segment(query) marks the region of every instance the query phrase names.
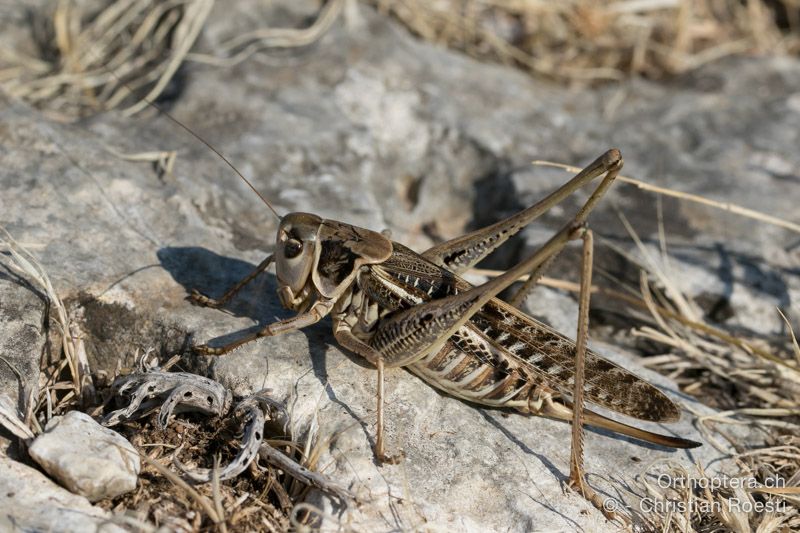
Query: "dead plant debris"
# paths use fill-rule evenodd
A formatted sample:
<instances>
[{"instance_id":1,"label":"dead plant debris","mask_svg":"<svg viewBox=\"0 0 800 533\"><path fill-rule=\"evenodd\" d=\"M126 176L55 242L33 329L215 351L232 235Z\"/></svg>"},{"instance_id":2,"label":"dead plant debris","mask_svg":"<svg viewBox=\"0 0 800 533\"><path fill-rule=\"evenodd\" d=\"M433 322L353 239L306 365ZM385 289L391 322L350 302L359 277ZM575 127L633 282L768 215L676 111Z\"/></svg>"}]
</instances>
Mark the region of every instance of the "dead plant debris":
<instances>
[{"instance_id":1,"label":"dead plant debris","mask_svg":"<svg viewBox=\"0 0 800 533\"><path fill-rule=\"evenodd\" d=\"M315 22L306 28L264 28L234 36L220 45L217 56L194 50L196 42L215 4L214 0L138 1L82 2L59 0L50 12L37 13L39 30L36 37L39 55L31 57L16 49L0 45L0 87L9 94L46 110L51 117L65 121L117 108L126 116L135 115L169 91L175 75L185 62L190 61L217 66L232 66L265 49L282 49L308 46L317 41L337 19L345 0L332 0L324 5Z\"/></svg>"},{"instance_id":2,"label":"dead plant debris","mask_svg":"<svg viewBox=\"0 0 800 533\"><path fill-rule=\"evenodd\" d=\"M400 21L421 38L462 51L479 59L511 64L533 74L568 83L589 83L623 79L631 75L662 79L696 69L702 65L730 55L761 54L800 54L800 1L794 0L620 0L612 1L572 0L555 3L541 0L361 0ZM305 47L316 43L332 26L349 0L327 0L312 24L304 28L262 28L229 37L213 55L196 48L197 40L215 4L214 0L76 2L72 0L58 0L50 13L39 13L37 43L40 53L34 57L13 48L0 47L0 86L8 93L47 110L51 116L66 120L116 108L131 116L170 90L172 81L184 62L195 62L218 67L231 67L261 51Z\"/></svg>"},{"instance_id":3,"label":"dead plant debris","mask_svg":"<svg viewBox=\"0 0 800 533\"><path fill-rule=\"evenodd\" d=\"M197 497L183 489L163 473L173 461L173 456L180 458L181 463L198 467L213 468L215 457L221 465L233 460L238 451L235 427L223 419L208 419L199 415L186 415L176 420L165 429L159 429L157 424L147 420L124 423L118 428L150 461L143 461L137 490L112 500L100 501L98 505L116 513L124 513L140 521L187 531L215 531L218 524L204 509ZM230 531L286 531L289 526L289 516L294 502L301 501L306 489L286 474L264 465L254 464L239 476L216 487L224 510L224 520ZM211 501L215 498L213 483L190 485L197 494ZM286 442L286 449L296 451L290 442Z\"/></svg>"},{"instance_id":4,"label":"dead plant debris","mask_svg":"<svg viewBox=\"0 0 800 533\"><path fill-rule=\"evenodd\" d=\"M709 62L731 55L756 54L800 54L800 4L795 0L604 0L573 0L553 2L541 0L367 0L382 12L392 15L423 39L463 51L472 57L514 65L532 73L564 82L590 82L619 80L631 75L638 75L653 79L661 79L689 71Z\"/></svg>"}]
</instances>

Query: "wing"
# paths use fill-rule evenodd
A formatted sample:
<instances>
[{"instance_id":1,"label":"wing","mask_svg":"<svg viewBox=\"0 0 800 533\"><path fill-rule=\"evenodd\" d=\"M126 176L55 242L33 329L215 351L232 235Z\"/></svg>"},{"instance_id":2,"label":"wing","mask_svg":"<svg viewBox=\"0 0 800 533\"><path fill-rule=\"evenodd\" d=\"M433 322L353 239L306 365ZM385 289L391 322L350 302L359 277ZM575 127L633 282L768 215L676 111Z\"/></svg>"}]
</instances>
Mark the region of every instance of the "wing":
<instances>
[{"instance_id":1,"label":"wing","mask_svg":"<svg viewBox=\"0 0 800 533\"><path fill-rule=\"evenodd\" d=\"M571 396L574 385L574 357L575 343L553 329L498 299L493 299L480 310L450 341L438 354L432 354L420 363L428 367L426 380L454 395L489 405L498 405L498 400L510 406L526 400L532 386L544 386L567 398ZM646 421L669 422L679 420L679 407L658 389L641 378L587 349L585 372L585 396L587 401L625 415ZM377 266L383 275L402 285L407 296L380 302L382 306L397 309L413 305L421 301L457 293L472 287L469 283L447 270L435 265L402 245L395 243L393 256ZM455 394L459 390L465 394Z\"/></svg>"},{"instance_id":2,"label":"wing","mask_svg":"<svg viewBox=\"0 0 800 533\"><path fill-rule=\"evenodd\" d=\"M471 324L494 347L505 352L504 357L512 358L515 363L528 370L542 383L565 396L570 397L574 386L574 365L575 343L557 331L499 300L493 300L476 315ZM679 408L660 390L636 375L587 349L585 364L585 396L587 401L638 419L656 422L676 422L680 416Z\"/></svg>"}]
</instances>

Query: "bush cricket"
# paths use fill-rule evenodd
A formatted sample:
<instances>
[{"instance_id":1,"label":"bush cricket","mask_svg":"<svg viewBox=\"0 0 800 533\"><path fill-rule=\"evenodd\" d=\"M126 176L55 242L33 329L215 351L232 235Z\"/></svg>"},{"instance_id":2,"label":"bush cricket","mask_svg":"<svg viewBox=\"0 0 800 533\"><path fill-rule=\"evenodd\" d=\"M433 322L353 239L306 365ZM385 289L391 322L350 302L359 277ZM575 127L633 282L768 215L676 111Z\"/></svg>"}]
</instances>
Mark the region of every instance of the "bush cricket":
<instances>
[{"instance_id":1,"label":"bush cricket","mask_svg":"<svg viewBox=\"0 0 800 533\"><path fill-rule=\"evenodd\" d=\"M190 299L200 306L221 307L274 261L281 305L298 313L219 348L200 344L193 349L203 355L221 355L257 338L277 335L314 324L330 314L334 337L342 347L364 358L377 368L377 423L374 453L381 462L397 460L385 452L383 429L384 373L387 368L404 367L432 386L458 398L490 407L508 407L524 413L572 421L569 483L612 520L617 515L603 508L602 500L585 481L583 467L583 422L671 448L692 448L701 444L680 438L662 435L624 424L583 408L584 397L594 404L637 419L655 422L678 421L680 409L663 393L639 377L587 349L589 299L591 283L593 240L586 218L615 179L623 163L619 150L611 149L541 201L497 223L440 244L419 254L377 232L307 213L290 213L282 216L262 197L279 221L275 250L255 270L216 300L193 290ZM582 240L583 249L577 342L572 341L496 296L528 272L530 280L510 300L520 302L560 251L572 240ZM534 254L482 285L474 286L459 277L536 218L580 188L602 176L601 181L575 216Z\"/></svg>"},{"instance_id":2,"label":"bush cricket","mask_svg":"<svg viewBox=\"0 0 800 533\"><path fill-rule=\"evenodd\" d=\"M202 355L222 355L250 341L307 327L330 315L335 339L342 347L366 359L377 368L377 422L374 452L378 461L395 461L384 449L384 375L386 368L404 367L435 388L458 398L489 407L513 408L523 413L572 421L569 483L609 519L617 518L585 480L583 464L583 422L642 440L675 449L701 446L697 442L647 431L609 418L584 408L584 396L592 403L633 418L654 422L674 422L680 418L679 407L653 385L587 349L589 305L593 256L593 236L586 219L614 181L624 163L618 149L609 150L543 200L496 223L442 243L419 254L377 232L299 211L282 216L227 158L196 133L146 97L142 100L170 119L216 154L255 192L279 221L275 250L250 273L216 300L193 290L189 299L198 305L220 308L274 262L281 304L297 314L223 346L196 345L193 350ZM583 241L577 336L575 342L516 308L555 258L573 239ZM475 287L460 276L541 215L579 189L602 176L601 181L575 216L536 252L493 279ZM496 296L527 273L528 280L507 303ZM131 88L110 71L107 71L132 93Z\"/></svg>"}]
</instances>

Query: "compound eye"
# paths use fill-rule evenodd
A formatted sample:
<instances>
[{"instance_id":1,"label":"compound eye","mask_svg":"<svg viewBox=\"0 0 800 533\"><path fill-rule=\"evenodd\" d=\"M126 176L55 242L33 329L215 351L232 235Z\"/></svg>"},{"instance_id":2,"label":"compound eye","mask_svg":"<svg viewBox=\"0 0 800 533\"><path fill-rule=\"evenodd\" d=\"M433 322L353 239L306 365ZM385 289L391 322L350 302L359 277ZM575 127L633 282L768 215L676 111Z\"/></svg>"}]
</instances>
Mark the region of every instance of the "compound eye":
<instances>
[{"instance_id":1,"label":"compound eye","mask_svg":"<svg viewBox=\"0 0 800 533\"><path fill-rule=\"evenodd\" d=\"M287 259L291 259L297 257L303 249L303 245L302 242L294 239L288 239L284 245L284 255Z\"/></svg>"}]
</instances>

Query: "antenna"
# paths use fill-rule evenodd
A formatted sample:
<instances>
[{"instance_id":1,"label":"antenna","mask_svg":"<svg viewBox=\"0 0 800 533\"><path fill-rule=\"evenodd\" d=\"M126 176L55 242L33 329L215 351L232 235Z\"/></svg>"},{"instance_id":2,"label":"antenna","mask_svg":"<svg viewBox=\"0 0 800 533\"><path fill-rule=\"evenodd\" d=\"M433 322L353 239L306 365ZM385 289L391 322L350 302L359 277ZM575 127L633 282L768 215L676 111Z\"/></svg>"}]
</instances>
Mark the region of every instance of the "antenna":
<instances>
[{"instance_id":1,"label":"antenna","mask_svg":"<svg viewBox=\"0 0 800 533\"><path fill-rule=\"evenodd\" d=\"M248 186L261 200L275 216L279 222L282 218L271 204L254 186L224 155L198 134L148 98L145 96L141 99L165 116L207 147L231 168ZM125 82L114 72L108 68L102 65L100 66L120 82L126 88L131 95L136 95L129 85Z\"/></svg>"},{"instance_id":2,"label":"antenna","mask_svg":"<svg viewBox=\"0 0 800 533\"><path fill-rule=\"evenodd\" d=\"M168 112L146 98L143 98L144 101L153 107L187 132L211 150L235 172L261 200L270 210L280 222L282 218L277 212L272 205L254 186L224 155L203 138L181 122L175 118Z\"/></svg>"}]
</instances>

